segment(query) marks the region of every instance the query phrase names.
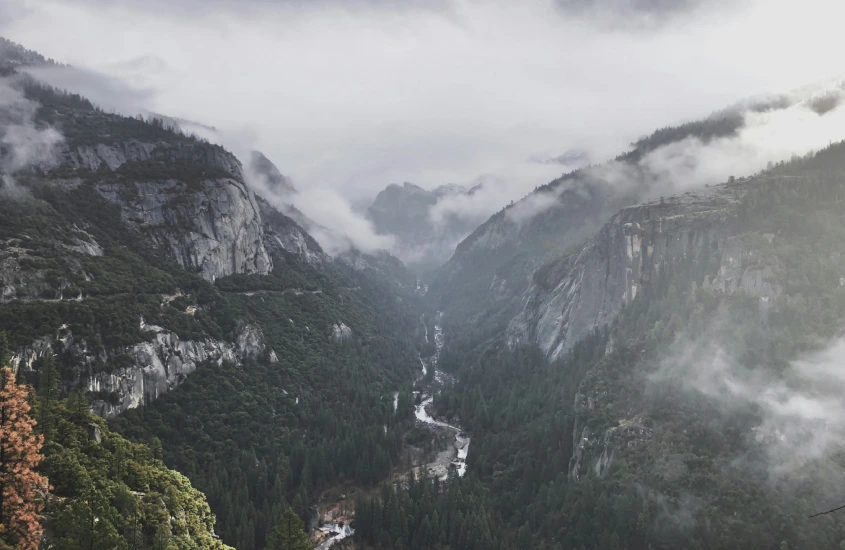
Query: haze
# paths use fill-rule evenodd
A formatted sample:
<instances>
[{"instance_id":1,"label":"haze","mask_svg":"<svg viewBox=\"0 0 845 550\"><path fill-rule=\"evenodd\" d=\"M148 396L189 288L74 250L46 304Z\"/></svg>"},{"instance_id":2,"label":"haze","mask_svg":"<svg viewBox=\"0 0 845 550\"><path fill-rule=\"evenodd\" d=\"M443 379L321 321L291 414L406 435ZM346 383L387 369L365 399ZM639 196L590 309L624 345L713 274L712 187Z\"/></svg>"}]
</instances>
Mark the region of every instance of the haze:
<instances>
[{"instance_id":1,"label":"haze","mask_svg":"<svg viewBox=\"0 0 845 550\"><path fill-rule=\"evenodd\" d=\"M556 156L577 147L598 162L624 149L630 141L654 128L703 116L741 97L790 89L832 75L841 63L830 44L843 9L821 0L806 1L798 11L792 1L720 2L507 2L487 1L379 2L197 1L165 2L74 0L10 0L0 12L2 34L59 61L100 73L74 85L113 109L134 111L145 109L206 123L237 137L239 146L260 148L301 188L329 185L351 199L370 198L387 184L410 180L426 188L446 183L470 183L483 174L502 174L511 200L560 174L566 167L528 160Z\"/></svg>"}]
</instances>

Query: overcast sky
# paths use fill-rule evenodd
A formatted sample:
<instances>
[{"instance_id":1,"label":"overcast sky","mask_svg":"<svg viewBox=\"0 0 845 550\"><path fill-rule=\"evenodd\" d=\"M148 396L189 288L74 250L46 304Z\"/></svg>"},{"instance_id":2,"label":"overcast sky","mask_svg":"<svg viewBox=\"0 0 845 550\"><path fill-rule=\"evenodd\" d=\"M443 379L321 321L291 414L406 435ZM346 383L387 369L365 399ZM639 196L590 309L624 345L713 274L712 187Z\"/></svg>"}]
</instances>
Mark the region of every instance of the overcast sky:
<instances>
[{"instance_id":1,"label":"overcast sky","mask_svg":"<svg viewBox=\"0 0 845 550\"><path fill-rule=\"evenodd\" d=\"M784 91L845 72L837 42L845 9L828 0L678 0L362 0L358 1L324 0L2 0L0 34L55 59L90 71L89 94L112 108L147 109L212 125L238 141L238 149L259 148L301 187L330 186L353 200L372 195L388 184L410 181L429 187L451 182L467 184L485 173L507 178L514 198L562 173L564 167L528 161L581 148L596 162L619 152L632 140L661 126L697 118L753 94Z\"/></svg>"}]
</instances>

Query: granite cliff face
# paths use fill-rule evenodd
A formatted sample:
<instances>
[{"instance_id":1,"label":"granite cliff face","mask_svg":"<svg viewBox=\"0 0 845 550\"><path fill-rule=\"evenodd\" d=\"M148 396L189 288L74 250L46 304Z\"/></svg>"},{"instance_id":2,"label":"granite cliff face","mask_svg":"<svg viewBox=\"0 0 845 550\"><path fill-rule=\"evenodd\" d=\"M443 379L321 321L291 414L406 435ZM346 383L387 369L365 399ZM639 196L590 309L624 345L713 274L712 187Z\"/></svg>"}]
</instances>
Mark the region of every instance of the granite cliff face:
<instances>
[{"instance_id":1,"label":"granite cliff face","mask_svg":"<svg viewBox=\"0 0 845 550\"><path fill-rule=\"evenodd\" d=\"M198 271L208 280L212 281L223 276L241 273L268 274L272 268L272 262L264 246L264 234L256 199L246 185L234 179L202 180L195 189L178 180L96 185L97 191L104 197L120 206L124 220L131 227L149 236L154 243L164 249L181 265L187 269Z\"/></svg>"},{"instance_id":2,"label":"granite cliff face","mask_svg":"<svg viewBox=\"0 0 845 550\"><path fill-rule=\"evenodd\" d=\"M261 217L263 222L264 241L265 247L270 254L283 251L299 256L308 263L314 265L321 265L328 261L328 257L324 252L318 242L298 223L272 206L266 201L259 197L257 200Z\"/></svg>"},{"instance_id":3,"label":"granite cliff face","mask_svg":"<svg viewBox=\"0 0 845 550\"><path fill-rule=\"evenodd\" d=\"M241 162L223 148L185 134L161 120L139 120L101 111L80 97L71 100L20 75L8 80L32 108L35 123L61 129L62 135L51 151L14 174L24 192L15 201L5 203L4 217L16 211L25 213L0 229L0 301L31 319L42 319L17 336L14 346L25 346L14 356L14 368L32 372L35 359L51 352L64 358L66 389L84 390L93 399L94 412L107 417L150 402L183 382L202 362L239 362L258 357L274 362L276 354L266 348L262 331L256 324L238 325L228 318L225 332L213 324L209 330L209 311L199 302L182 302L175 318L166 298L161 307L163 327L132 320L135 304L170 293L181 298L179 268L171 263L142 267L151 258L166 258L209 282L233 275L270 275L274 269L271 255L292 254L314 266L329 261L317 242L298 224L257 197L247 183ZM271 178L280 186L287 182L265 157L259 158ZM214 286L202 288L207 300L213 300ZM119 337L104 345L102 335L108 332ZM106 320L110 308L127 309ZM7 327L18 327L13 317L4 318ZM135 253L143 248L144 259Z\"/></svg>"},{"instance_id":4,"label":"granite cliff face","mask_svg":"<svg viewBox=\"0 0 845 550\"><path fill-rule=\"evenodd\" d=\"M240 162L221 148L202 143L152 143L129 140L107 144L66 146L59 156L60 160L56 166L94 173L95 187L100 194L120 207L125 223L147 236L186 269L200 272L208 280L212 281L222 276L241 273L267 274L273 267L264 245L263 227L256 198L244 183L244 175Z\"/></svg>"},{"instance_id":5,"label":"granite cliff face","mask_svg":"<svg viewBox=\"0 0 845 550\"><path fill-rule=\"evenodd\" d=\"M494 215L458 245L452 258L435 272L430 291L444 315L445 326L475 326L489 337L499 333L505 329L509 320L520 312L520 299L532 283L533 273L550 257L568 250L596 234L604 223L621 208L635 202L632 195L617 193L601 182L583 179L561 180L555 190L536 192Z\"/></svg>"},{"instance_id":6,"label":"granite cliff face","mask_svg":"<svg viewBox=\"0 0 845 550\"><path fill-rule=\"evenodd\" d=\"M688 262L707 263L702 269L715 269L704 279L704 285L717 292L741 292L767 302L781 294L782 288L773 279L774 272L771 266L758 265L754 262L755 252L733 235L739 201L745 191L740 185L720 185L655 202L623 209L602 228L598 235L573 252L542 266L534 273L533 282L523 297L521 311L510 323L507 331L509 345L537 344L550 360L557 359L593 330L609 325L618 315L624 304L632 301L645 283L659 276L660 272Z\"/></svg>"},{"instance_id":7,"label":"granite cliff face","mask_svg":"<svg viewBox=\"0 0 845 550\"><path fill-rule=\"evenodd\" d=\"M65 382L67 388L85 391L94 397L92 408L95 413L108 418L130 409L150 403L166 392L180 385L201 363L210 362L220 364L224 361L235 363L258 356L267 349L262 331L256 325L242 324L234 344L209 338L201 340L183 340L176 334L154 325L148 325L141 319L141 328L149 333L149 341L113 350L95 349L84 340L77 340L66 326L60 327L55 336L43 337L12 355L11 365L14 370L32 371L36 361L46 354L58 353L67 355L77 367L74 380Z\"/></svg>"},{"instance_id":8,"label":"granite cliff face","mask_svg":"<svg viewBox=\"0 0 845 550\"><path fill-rule=\"evenodd\" d=\"M222 149L201 142L189 143L147 142L131 139L106 143L78 145L65 145L59 152L57 164L65 162L78 169L84 169L95 172L103 166L114 172L124 164L154 160L161 163L188 163L222 171L228 174L235 179L243 181L244 175L240 161Z\"/></svg>"}]
</instances>

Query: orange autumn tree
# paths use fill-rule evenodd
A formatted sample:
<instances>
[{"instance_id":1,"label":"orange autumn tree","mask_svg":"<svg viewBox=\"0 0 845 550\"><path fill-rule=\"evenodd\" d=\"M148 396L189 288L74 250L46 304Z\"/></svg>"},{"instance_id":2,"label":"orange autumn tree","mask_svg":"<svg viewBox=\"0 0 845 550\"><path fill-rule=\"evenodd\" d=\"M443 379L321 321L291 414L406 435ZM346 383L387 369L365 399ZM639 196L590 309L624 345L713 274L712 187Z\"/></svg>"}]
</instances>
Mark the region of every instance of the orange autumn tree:
<instances>
[{"instance_id":1,"label":"orange autumn tree","mask_svg":"<svg viewBox=\"0 0 845 550\"><path fill-rule=\"evenodd\" d=\"M33 433L35 422L29 415L30 407L28 399L30 393L27 387L16 385L14 373L7 367L1 367L0 372L0 539L5 539L23 550L37 550L42 536L42 528L39 519L41 505L37 498L37 489L47 489L47 479L34 471L42 459L41 449L44 437Z\"/></svg>"}]
</instances>

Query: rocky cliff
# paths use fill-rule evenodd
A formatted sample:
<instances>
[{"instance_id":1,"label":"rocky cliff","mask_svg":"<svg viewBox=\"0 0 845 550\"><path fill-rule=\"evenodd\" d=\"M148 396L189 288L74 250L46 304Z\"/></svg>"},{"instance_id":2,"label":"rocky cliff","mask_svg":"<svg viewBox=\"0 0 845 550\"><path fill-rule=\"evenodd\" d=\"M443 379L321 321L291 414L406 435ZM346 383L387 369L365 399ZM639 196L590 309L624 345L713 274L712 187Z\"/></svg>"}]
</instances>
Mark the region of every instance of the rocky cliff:
<instances>
[{"instance_id":1,"label":"rocky cliff","mask_svg":"<svg viewBox=\"0 0 845 550\"><path fill-rule=\"evenodd\" d=\"M264 240L265 248L272 254L282 250L299 256L308 263L314 265L319 265L328 261L328 257L324 252L317 241L299 224L290 217L284 214L259 197L257 199L262 220L264 224Z\"/></svg>"},{"instance_id":2,"label":"rocky cliff","mask_svg":"<svg viewBox=\"0 0 845 550\"><path fill-rule=\"evenodd\" d=\"M523 297L521 311L508 325L508 340L511 345L536 343L552 361L572 348L575 343L597 328L605 327L617 317L624 304L632 302L641 287L664 271L687 262L707 262L710 257L721 258L718 270L704 280L713 291L730 292L740 291L767 301L780 295L780 285L772 281L772 266L758 266L753 263L754 253L732 235L738 204L745 191L742 185L720 185L620 211L601 230L598 235L573 252L540 267L533 275L533 282Z\"/></svg>"},{"instance_id":3,"label":"rocky cliff","mask_svg":"<svg viewBox=\"0 0 845 550\"><path fill-rule=\"evenodd\" d=\"M124 220L131 227L143 233L164 250L184 268L200 272L209 281L223 276L240 273L268 274L273 265L264 245L263 227L257 203L251 191L241 182L232 178L203 180L193 189L183 182L173 180L99 184L95 187L101 195L120 206Z\"/></svg>"},{"instance_id":4,"label":"rocky cliff","mask_svg":"<svg viewBox=\"0 0 845 550\"><path fill-rule=\"evenodd\" d=\"M164 141L152 143L134 140L97 144L65 145L54 165L41 168L68 169L94 174L90 177L100 194L120 207L126 224L142 232L185 268L198 271L208 280L238 273L267 274L273 266L264 245L263 227L256 199L244 183L244 174L240 163L236 158L219 147L199 142Z\"/></svg>"},{"instance_id":5,"label":"rocky cliff","mask_svg":"<svg viewBox=\"0 0 845 550\"><path fill-rule=\"evenodd\" d=\"M32 372L37 360L48 354L59 354L75 366L73 379L64 381L67 389L83 390L93 397L92 411L101 416L113 417L127 410L150 403L166 392L178 386L202 363L210 362L220 364L224 361L236 363L248 358L256 358L266 350L263 333L256 325L242 324L234 344L209 338L201 340L183 340L176 334L161 327L147 324L140 318L140 328L148 333L148 341L117 349L107 350L91 346L83 339L76 339L66 325L59 328L55 335L40 338L12 355L11 364L14 371Z\"/></svg>"}]
</instances>

